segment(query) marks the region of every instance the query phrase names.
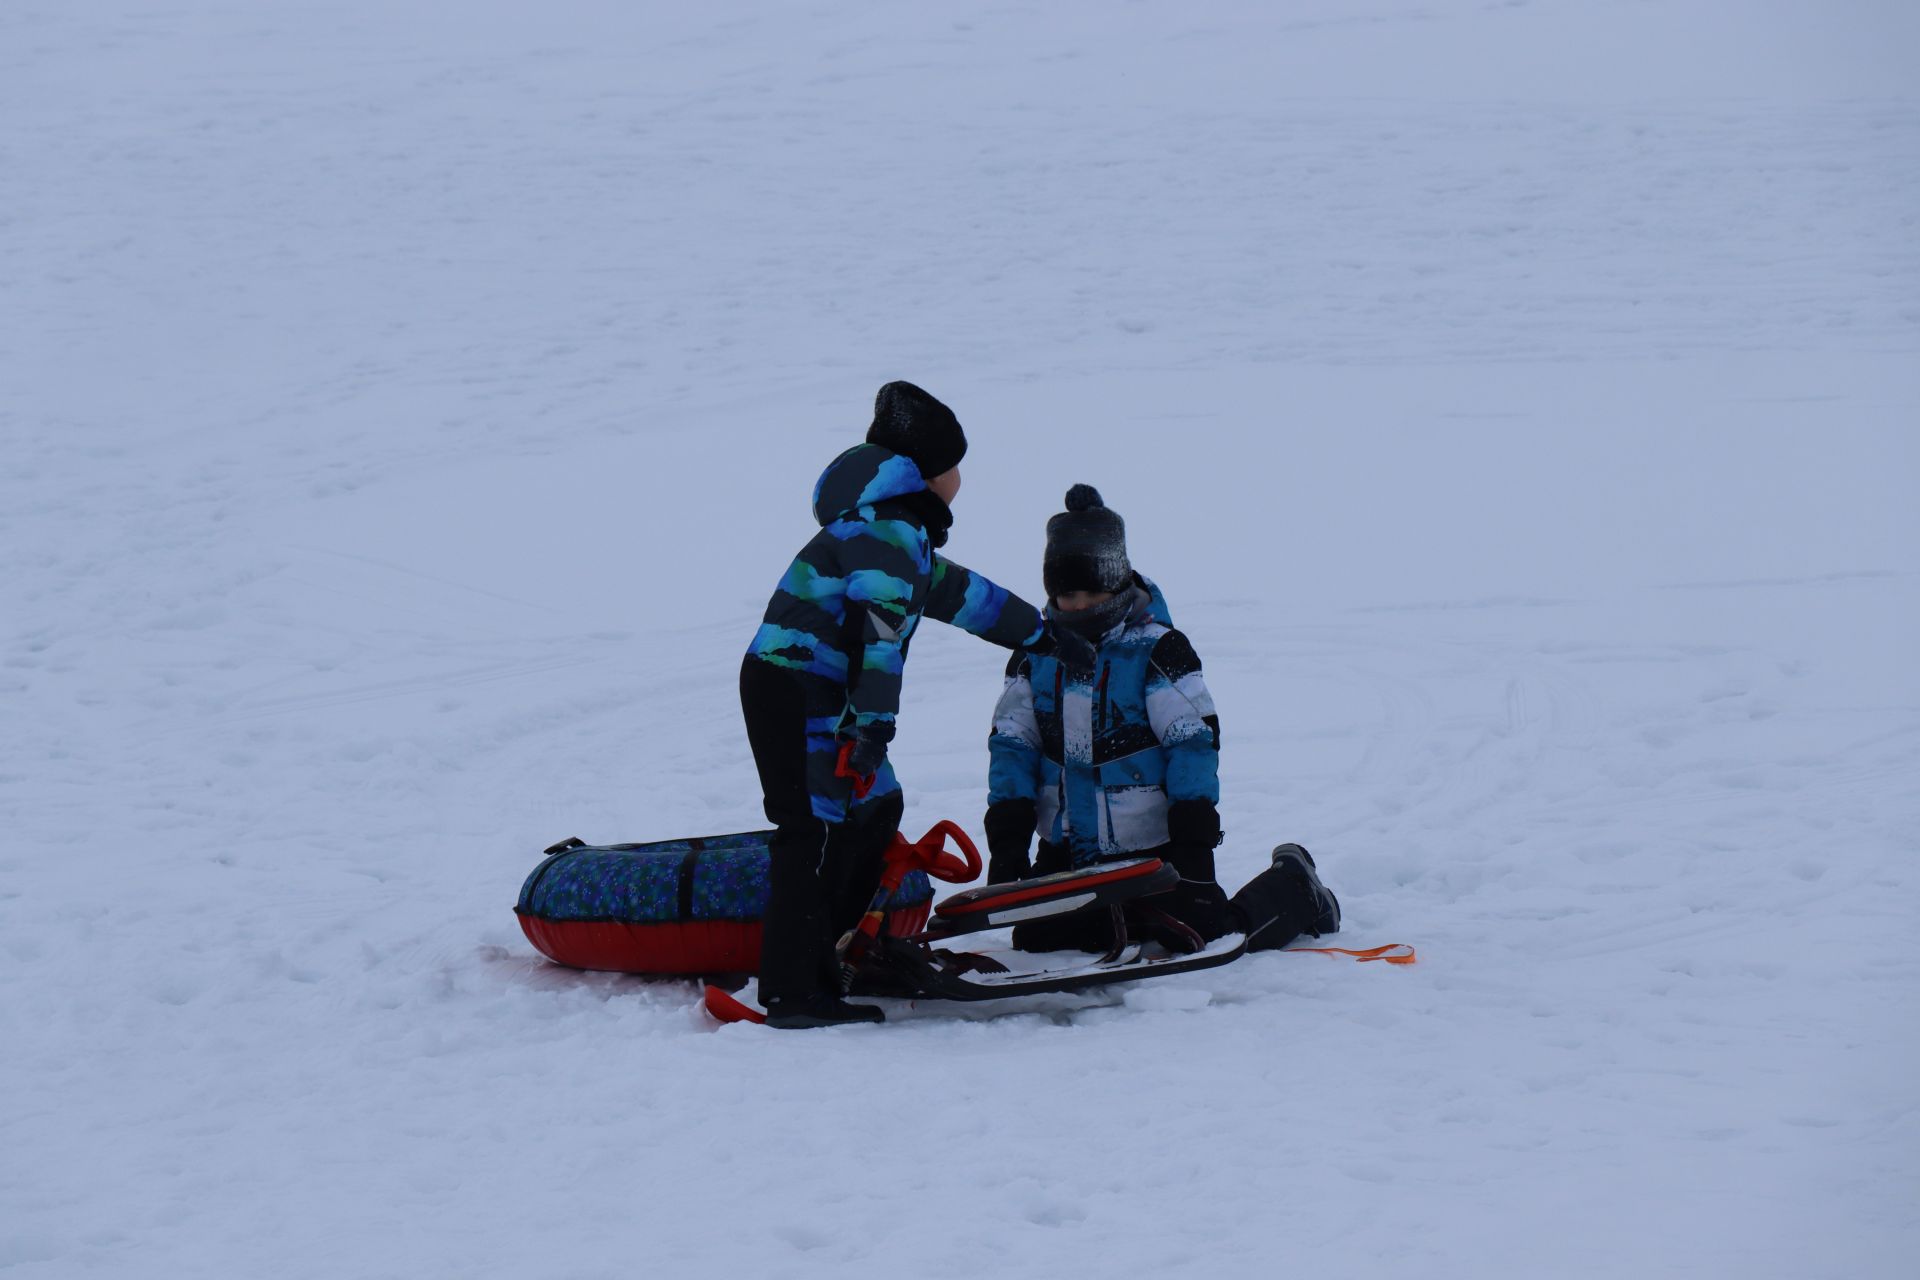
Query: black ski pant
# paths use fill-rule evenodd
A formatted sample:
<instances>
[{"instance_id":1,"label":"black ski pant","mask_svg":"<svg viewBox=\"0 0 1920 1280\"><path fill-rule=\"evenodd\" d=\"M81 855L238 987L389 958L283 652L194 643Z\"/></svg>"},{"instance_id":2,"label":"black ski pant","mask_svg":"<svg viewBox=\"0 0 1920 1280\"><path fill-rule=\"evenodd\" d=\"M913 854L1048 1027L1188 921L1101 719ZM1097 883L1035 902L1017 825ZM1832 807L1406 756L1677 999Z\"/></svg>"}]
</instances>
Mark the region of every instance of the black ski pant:
<instances>
[{"instance_id":1,"label":"black ski pant","mask_svg":"<svg viewBox=\"0 0 1920 1280\"><path fill-rule=\"evenodd\" d=\"M761 1000L803 1000L819 994L840 995L841 980L834 948L839 936L858 922L879 882L882 857L903 815L900 793L853 807L846 822L829 823L814 815L808 783L807 691L802 682L772 664L748 656L743 662L740 681L742 710L763 793L765 814L775 831L771 839L770 897L764 918L759 991Z\"/></svg>"}]
</instances>

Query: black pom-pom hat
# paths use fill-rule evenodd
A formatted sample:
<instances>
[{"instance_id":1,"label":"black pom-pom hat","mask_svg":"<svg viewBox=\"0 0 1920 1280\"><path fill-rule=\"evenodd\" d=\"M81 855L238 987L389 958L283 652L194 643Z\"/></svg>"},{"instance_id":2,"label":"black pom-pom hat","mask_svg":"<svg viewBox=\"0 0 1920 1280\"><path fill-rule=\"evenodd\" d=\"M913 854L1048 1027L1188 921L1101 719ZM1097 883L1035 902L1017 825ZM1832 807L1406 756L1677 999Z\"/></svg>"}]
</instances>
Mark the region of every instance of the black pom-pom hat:
<instances>
[{"instance_id":1,"label":"black pom-pom hat","mask_svg":"<svg viewBox=\"0 0 1920 1280\"><path fill-rule=\"evenodd\" d=\"M1124 589L1134 576L1125 546L1125 526L1121 515L1107 507L1097 489L1088 484L1075 484L1065 493L1065 511L1049 518L1042 577L1048 596L1056 598L1068 592L1080 591L1116 593Z\"/></svg>"}]
</instances>

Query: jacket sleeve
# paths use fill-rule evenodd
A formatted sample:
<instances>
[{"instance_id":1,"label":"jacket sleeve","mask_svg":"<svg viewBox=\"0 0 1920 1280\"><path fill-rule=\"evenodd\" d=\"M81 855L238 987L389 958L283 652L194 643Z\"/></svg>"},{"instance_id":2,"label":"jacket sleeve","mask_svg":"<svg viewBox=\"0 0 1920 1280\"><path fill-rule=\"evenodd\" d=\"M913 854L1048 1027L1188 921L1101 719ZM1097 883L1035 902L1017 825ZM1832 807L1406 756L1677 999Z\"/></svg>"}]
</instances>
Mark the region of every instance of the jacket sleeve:
<instances>
[{"instance_id":1,"label":"jacket sleeve","mask_svg":"<svg viewBox=\"0 0 1920 1280\"><path fill-rule=\"evenodd\" d=\"M914 628L927 593L928 575L922 571L925 534L905 521L881 520L871 522L865 536L846 542L841 562L849 605L860 613L857 654L851 655L847 692L855 726L877 729L881 738L889 740L900 700L905 645Z\"/></svg>"},{"instance_id":2,"label":"jacket sleeve","mask_svg":"<svg viewBox=\"0 0 1920 1280\"><path fill-rule=\"evenodd\" d=\"M1170 630L1157 642L1151 656L1145 699L1149 722L1162 747L1166 761L1165 787L1169 801L1202 800L1218 804L1219 720L1202 675L1201 664L1188 639L1181 632Z\"/></svg>"},{"instance_id":3,"label":"jacket sleeve","mask_svg":"<svg viewBox=\"0 0 1920 1280\"><path fill-rule=\"evenodd\" d=\"M996 708L990 738L989 805L1006 800L1034 800L1037 794L1040 777L1041 741L1032 695L1030 657L1017 652L1009 662L1006 682Z\"/></svg>"},{"instance_id":4,"label":"jacket sleeve","mask_svg":"<svg viewBox=\"0 0 1920 1280\"><path fill-rule=\"evenodd\" d=\"M1014 649L1028 648L1038 642L1045 629L1040 612L1032 605L989 580L935 554L925 608L926 616L958 627L999 646Z\"/></svg>"}]
</instances>

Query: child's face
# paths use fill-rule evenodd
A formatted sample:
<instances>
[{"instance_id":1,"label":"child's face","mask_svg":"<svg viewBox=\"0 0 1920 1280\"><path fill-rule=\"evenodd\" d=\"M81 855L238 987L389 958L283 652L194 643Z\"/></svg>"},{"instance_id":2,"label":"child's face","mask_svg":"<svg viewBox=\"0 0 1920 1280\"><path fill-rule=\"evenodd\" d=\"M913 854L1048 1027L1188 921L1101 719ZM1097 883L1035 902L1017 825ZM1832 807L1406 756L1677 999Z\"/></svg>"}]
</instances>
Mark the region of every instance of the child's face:
<instances>
[{"instance_id":1,"label":"child's face","mask_svg":"<svg viewBox=\"0 0 1920 1280\"><path fill-rule=\"evenodd\" d=\"M927 488L944 503L951 506L961 486L960 469L956 466L941 474L926 480Z\"/></svg>"},{"instance_id":2,"label":"child's face","mask_svg":"<svg viewBox=\"0 0 1920 1280\"><path fill-rule=\"evenodd\" d=\"M1096 606L1112 599L1115 593L1102 591L1072 591L1055 596L1055 606L1063 612L1075 612Z\"/></svg>"}]
</instances>

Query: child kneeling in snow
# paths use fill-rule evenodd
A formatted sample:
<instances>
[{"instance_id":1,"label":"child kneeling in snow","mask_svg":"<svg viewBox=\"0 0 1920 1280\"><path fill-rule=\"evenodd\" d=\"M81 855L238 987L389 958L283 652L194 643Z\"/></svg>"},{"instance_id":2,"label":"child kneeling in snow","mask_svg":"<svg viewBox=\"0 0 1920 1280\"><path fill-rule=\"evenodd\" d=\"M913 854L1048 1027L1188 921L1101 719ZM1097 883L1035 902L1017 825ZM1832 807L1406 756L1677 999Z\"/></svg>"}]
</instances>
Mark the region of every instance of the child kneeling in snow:
<instances>
[{"instance_id":1,"label":"child kneeling in snow","mask_svg":"<svg viewBox=\"0 0 1920 1280\"><path fill-rule=\"evenodd\" d=\"M1123 522L1090 485L1076 485L1066 493L1066 511L1048 520L1043 572L1051 626L1075 631L1092 644L1092 656L1015 653L994 718L986 827L992 884L1119 859L1156 855L1179 871L1178 887L1145 901L1210 941L1232 931L1247 934L1250 949L1281 948L1301 935L1337 932L1340 908L1303 847L1287 843L1274 850L1271 866L1229 899L1215 878L1214 851L1222 836L1218 810L1219 722L1193 646L1173 624L1163 594L1128 563ZM1013 945L1024 950L1103 950L1110 940L1108 915L1102 910L1038 920L1015 927ZM1030 865L1029 848L1037 829L1041 843Z\"/></svg>"}]
</instances>

